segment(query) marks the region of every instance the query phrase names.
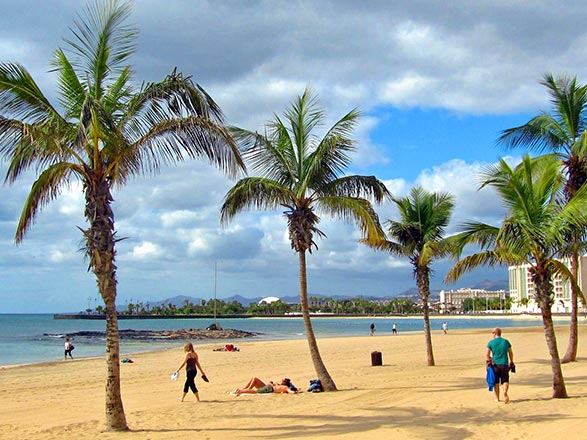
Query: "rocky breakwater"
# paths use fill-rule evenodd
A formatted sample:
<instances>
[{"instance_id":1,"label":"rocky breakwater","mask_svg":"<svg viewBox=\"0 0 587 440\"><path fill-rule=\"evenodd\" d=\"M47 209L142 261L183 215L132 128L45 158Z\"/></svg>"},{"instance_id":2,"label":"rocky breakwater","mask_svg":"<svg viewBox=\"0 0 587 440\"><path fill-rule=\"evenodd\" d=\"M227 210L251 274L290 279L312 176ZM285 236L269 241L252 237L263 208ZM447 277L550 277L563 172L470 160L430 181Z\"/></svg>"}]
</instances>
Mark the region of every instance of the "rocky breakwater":
<instances>
[{"instance_id":1,"label":"rocky breakwater","mask_svg":"<svg viewBox=\"0 0 587 440\"><path fill-rule=\"evenodd\" d=\"M232 329L222 329L218 330L204 329L194 329L162 330L158 331L150 330L139 330L125 329L119 331L119 337L123 340L177 340L200 339L232 339L253 337L259 334L256 333ZM67 334L67 337L105 338L105 332L89 331L81 331Z\"/></svg>"}]
</instances>

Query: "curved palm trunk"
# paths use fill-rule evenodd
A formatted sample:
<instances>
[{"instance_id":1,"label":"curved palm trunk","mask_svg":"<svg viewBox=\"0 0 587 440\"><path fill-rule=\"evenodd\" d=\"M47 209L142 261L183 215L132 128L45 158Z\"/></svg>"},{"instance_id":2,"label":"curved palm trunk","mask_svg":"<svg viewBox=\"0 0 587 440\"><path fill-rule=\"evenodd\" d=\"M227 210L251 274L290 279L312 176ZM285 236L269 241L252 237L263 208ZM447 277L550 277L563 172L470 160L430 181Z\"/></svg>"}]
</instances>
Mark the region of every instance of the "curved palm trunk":
<instances>
[{"instance_id":1,"label":"curved palm trunk","mask_svg":"<svg viewBox=\"0 0 587 440\"><path fill-rule=\"evenodd\" d=\"M574 284L571 284L571 320L569 332L569 340L567 350L562 360L562 363L574 362L577 358L578 340L578 293ZM573 251L571 259L571 270L573 277L577 280L578 273L579 257L578 251Z\"/></svg>"},{"instance_id":2,"label":"curved palm trunk","mask_svg":"<svg viewBox=\"0 0 587 440\"><path fill-rule=\"evenodd\" d=\"M115 301L117 292L116 279L114 219L111 207L112 198L109 184L100 179L98 182L91 182L86 189L86 208L85 215L90 224L90 229L84 232L86 239L91 268L96 277L98 289L104 301L106 308L106 360L107 364L106 395L106 421L108 430L128 430L121 396L120 377L119 344L118 321Z\"/></svg>"},{"instance_id":3,"label":"curved palm trunk","mask_svg":"<svg viewBox=\"0 0 587 440\"><path fill-rule=\"evenodd\" d=\"M325 391L336 391L337 389L333 380L327 370L321 358L316 339L313 330L310 318L307 290L306 256L304 251L298 251L299 261L299 271L300 291L301 307L307 339L313 364L319 380L321 381Z\"/></svg>"},{"instance_id":4,"label":"curved palm trunk","mask_svg":"<svg viewBox=\"0 0 587 440\"><path fill-rule=\"evenodd\" d=\"M567 168L568 179L564 190L567 201L571 199L576 193L587 181L587 158L581 155L573 154L564 162ZM571 321L569 331L569 340L567 350L562 360L563 363L573 362L577 360L578 342L578 292L574 285L571 285ZM571 247L572 251L571 260L571 271L574 278L578 281L579 263L579 245L581 241L581 234L574 234L571 239Z\"/></svg>"},{"instance_id":5,"label":"curved palm trunk","mask_svg":"<svg viewBox=\"0 0 587 440\"><path fill-rule=\"evenodd\" d=\"M416 272L418 290L423 303L424 329L426 343L427 359L427 366L435 366L431 335L429 313L428 298L429 300L429 272L428 268L417 267Z\"/></svg>"},{"instance_id":6,"label":"curved palm trunk","mask_svg":"<svg viewBox=\"0 0 587 440\"><path fill-rule=\"evenodd\" d=\"M539 282L535 281L537 297L540 302L542 318L543 322L546 341L551 358L551 366L553 378L553 398L567 398L568 396L565 385L561 365L557 344L554 326L552 318L552 312L549 299L551 291L550 282L550 277L546 278L542 278Z\"/></svg>"}]
</instances>

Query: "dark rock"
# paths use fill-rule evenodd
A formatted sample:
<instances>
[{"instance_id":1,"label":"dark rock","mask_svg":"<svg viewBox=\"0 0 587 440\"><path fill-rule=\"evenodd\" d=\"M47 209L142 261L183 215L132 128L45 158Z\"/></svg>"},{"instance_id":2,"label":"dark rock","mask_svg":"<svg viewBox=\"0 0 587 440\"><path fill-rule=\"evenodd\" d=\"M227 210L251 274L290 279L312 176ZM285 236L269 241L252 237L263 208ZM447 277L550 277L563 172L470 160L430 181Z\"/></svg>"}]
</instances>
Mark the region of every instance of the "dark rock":
<instances>
[{"instance_id":1,"label":"dark rock","mask_svg":"<svg viewBox=\"0 0 587 440\"><path fill-rule=\"evenodd\" d=\"M119 337L123 340L163 340L196 339L232 339L252 337L258 335L256 333L232 329L223 329L217 330L197 329L164 330L160 331L124 329L126 330L119 330ZM79 331L81 332L70 333L65 336L69 337L105 338L105 332L91 331Z\"/></svg>"}]
</instances>

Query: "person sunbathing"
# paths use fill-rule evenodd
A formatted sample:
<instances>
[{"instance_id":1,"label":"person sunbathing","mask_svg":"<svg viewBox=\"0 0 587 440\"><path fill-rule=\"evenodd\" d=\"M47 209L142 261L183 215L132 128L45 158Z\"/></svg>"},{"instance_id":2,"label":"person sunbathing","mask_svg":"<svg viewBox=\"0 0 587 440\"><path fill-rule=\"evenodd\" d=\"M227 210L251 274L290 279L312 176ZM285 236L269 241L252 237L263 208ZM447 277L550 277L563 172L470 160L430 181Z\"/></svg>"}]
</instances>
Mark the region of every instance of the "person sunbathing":
<instances>
[{"instance_id":1,"label":"person sunbathing","mask_svg":"<svg viewBox=\"0 0 587 440\"><path fill-rule=\"evenodd\" d=\"M255 376L242 388L234 390L234 395L247 394L256 394L279 393L297 393L297 388L291 383L290 379L285 378L278 383L271 381L267 384Z\"/></svg>"}]
</instances>

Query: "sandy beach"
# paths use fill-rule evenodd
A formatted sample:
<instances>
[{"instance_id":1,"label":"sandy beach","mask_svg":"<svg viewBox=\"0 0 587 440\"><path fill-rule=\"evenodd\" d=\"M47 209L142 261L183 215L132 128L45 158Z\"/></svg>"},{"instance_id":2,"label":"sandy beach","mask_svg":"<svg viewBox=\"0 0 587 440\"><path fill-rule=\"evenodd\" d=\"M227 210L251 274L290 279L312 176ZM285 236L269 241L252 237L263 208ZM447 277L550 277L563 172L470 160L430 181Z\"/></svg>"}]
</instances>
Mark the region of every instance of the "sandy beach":
<instances>
[{"instance_id":1,"label":"sandy beach","mask_svg":"<svg viewBox=\"0 0 587 440\"><path fill-rule=\"evenodd\" d=\"M302 393L295 395L255 395L231 396L228 392L244 385L253 375L269 381L289 377L294 384L305 391L315 375L305 340L275 341L235 341L241 352L212 351L216 345L198 344L196 349L211 383L196 380L202 401L178 403L185 371L177 382L171 382L170 375L183 359L181 344L176 349L131 355L134 363L122 364L122 393L130 432L105 432L104 401L105 360L89 359L0 368L0 438L16 440L45 439L244 439L267 438L346 439L501 439L584 438L587 427L587 379L585 366L587 362L587 335L583 326L580 330L579 362L562 366L570 399L551 399L551 368L542 327L504 329L504 335L513 344L517 370L512 376L509 405L495 402L485 383L484 350L491 335L489 330L438 331L433 332L436 367L426 367L424 337L421 332L384 336L319 339L324 361L340 391L331 393ZM566 326L556 326L560 352L566 349L568 334ZM382 352L383 366L371 366L371 351Z\"/></svg>"}]
</instances>

